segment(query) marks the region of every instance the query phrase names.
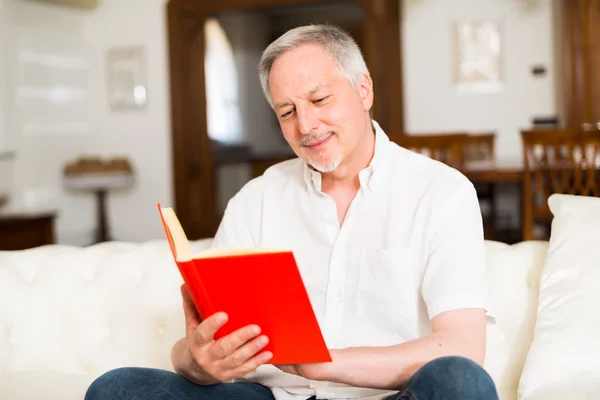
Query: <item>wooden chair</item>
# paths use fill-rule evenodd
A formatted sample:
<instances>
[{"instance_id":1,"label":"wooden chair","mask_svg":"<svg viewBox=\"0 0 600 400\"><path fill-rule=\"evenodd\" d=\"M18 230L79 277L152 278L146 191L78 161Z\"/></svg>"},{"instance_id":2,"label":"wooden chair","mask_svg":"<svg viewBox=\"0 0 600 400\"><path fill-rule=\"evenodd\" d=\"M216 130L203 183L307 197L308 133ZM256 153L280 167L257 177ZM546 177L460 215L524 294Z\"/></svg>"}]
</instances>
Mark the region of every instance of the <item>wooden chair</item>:
<instances>
[{"instance_id":1,"label":"wooden chair","mask_svg":"<svg viewBox=\"0 0 600 400\"><path fill-rule=\"evenodd\" d=\"M444 163L460 171L464 171L465 165L465 159L463 149L464 144L468 136L466 133L450 133L446 134L442 133L437 134L428 134L406 135L400 137L396 142L401 146L415 152L429 157L436 160Z\"/></svg>"},{"instance_id":2,"label":"wooden chair","mask_svg":"<svg viewBox=\"0 0 600 400\"><path fill-rule=\"evenodd\" d=\"M547 202L548 197L552 194L557 193L592 196L600 196L600 131L566 130L531 130L521 132L523 147L524 166L523 193L523 240L534 240L534 227L536 223L543 223L548 230L546 236L540 239L549 239L549 228L552 218Z\"/></svg>"},{"instance_id":3,"label":"wooden chair","mask_svg":"<svg viewBox=\"0 0 600 400\"><path fill-rule=\"evenodd\" d=\"M470 133L467 137L463 145L463 149L466 168L476 165L492 165L496 162L495 151L495 140L496 136L494 132L479 132L477 133ZM496 235L497 222L496 191L496 184L488 182L473 182L475 186L482 211L485 237L488 240L494 240Z\"/></svg>"},{"instance_id":4,"label":"wooden chair","mask_svg":"<svg viewBox=\"0 0 600 400\"><path fill-rule=\"evenodd\" d=\"M464 145L464 154L465 162L467 165L471 163L487 163L492 164L496 162L495 153L495 142L496 134L493 132L478 132L476 133L470 133L466 138Z\"/></svg>"}]
</instances>

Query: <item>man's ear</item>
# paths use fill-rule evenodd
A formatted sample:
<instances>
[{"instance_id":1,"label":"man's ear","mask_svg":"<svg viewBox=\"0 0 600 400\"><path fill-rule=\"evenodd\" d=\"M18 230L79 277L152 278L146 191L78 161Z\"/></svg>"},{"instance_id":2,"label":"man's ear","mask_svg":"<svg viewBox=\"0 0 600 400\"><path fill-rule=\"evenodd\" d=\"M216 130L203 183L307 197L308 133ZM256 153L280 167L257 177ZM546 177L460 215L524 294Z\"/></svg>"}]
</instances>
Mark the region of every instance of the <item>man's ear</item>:
<instances>
[{"instance_id":1,"label":"man's ear","mask_svg":"<svg viewBox=\"0 0 600 400\"><path fill-rule=\"evenodd\" d=\"M367 111L371 109L374 101L373 84L371 77L367 74L363 74L359 80L358 84L359 94L365 110Z\"/></svg>"}]
</instances>

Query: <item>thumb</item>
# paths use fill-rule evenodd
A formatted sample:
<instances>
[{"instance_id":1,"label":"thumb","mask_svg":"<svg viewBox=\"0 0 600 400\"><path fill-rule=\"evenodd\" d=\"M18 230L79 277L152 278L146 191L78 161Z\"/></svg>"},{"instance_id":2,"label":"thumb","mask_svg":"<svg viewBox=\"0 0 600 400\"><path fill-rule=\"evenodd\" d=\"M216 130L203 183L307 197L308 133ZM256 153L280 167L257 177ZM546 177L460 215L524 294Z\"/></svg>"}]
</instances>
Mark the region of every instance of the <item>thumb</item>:
<instances>
[{"instance_id":1,"label":"thumb","mask_svg":"<svg viewBox=\"0 0 600 400\"><path fill-rule=\"evenodd\" d=\"M201 318L197 310L189 292L186 285L182 284L180 288L183 302L183 307L186 323L186 332L194 331L201 321Z\"/></svg>"}]
</instances>

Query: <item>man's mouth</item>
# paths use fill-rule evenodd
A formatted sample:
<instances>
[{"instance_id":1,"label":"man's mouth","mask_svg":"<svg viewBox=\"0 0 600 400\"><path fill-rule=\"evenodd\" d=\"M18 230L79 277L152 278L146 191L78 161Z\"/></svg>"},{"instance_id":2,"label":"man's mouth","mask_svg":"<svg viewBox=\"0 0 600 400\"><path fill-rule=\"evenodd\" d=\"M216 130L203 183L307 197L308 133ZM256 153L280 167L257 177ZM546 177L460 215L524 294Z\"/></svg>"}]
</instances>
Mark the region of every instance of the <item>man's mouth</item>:
<instances>
[{"instance_id":1,"label":"man's mouth","mask_svg":"<svg viewBox=\"0 0 600 400\"><path fill-rule=\"evenodd\" d=\"M330 138L334 135L330 133L330 134L316 140L303 144L303 147L305 147L313 150L321 147L325 145L330 139Z\"/></svg>"}]
</instances>

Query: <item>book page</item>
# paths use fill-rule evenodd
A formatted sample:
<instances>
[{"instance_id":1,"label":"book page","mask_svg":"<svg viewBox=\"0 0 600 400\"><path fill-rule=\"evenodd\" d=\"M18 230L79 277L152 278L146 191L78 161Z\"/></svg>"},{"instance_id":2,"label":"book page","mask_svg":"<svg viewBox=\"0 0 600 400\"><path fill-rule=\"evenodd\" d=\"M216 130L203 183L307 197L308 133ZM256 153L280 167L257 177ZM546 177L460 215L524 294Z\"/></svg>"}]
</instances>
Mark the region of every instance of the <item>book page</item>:
<instances>
[{"instance_id":1,"label":"book page","mask_svg":"<svg viewBox=\"0 0 600 400\"><path fill-rule=\"evenodd\" d=\"M219 257L234 256L254 254L276 253L285 252L289 250L274 249L254 248L246 248L242 247L238 248L228 247L223 247L221 248L212 248L202 251L193 258L214 258Z\"/></svg>"}]
</instances>

